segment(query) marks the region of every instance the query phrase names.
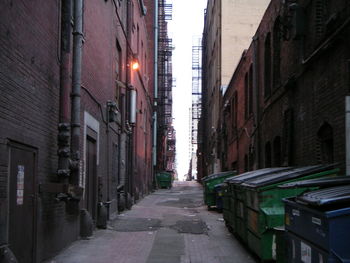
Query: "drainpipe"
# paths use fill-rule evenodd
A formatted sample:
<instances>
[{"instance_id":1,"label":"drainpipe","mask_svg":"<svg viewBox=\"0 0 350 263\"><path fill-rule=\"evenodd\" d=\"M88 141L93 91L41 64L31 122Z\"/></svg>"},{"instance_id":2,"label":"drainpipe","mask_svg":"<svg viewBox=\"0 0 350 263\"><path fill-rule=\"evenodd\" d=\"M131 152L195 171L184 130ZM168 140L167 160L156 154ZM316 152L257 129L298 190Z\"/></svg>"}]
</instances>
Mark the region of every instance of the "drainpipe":
<instances>
[{"instance_id":1,"label":"drainpipe","mask_svg":"<svg viewBox=\"0 0 350 263\"><path fill-rule=\"evenodd\" d=\"M259 123L260 121L259 100L259 82L258 84L259 69L258 60L259 62L258 55L258 37L255 35L253 38L253 88L254 110L254 124L256 131L254 137L255 144L256 160L256 166L255 168L257 169L261 167L260 162L261 157L260 154L260 127Z\"/></svg>"},{"instance_id":2,"label":"drainpipe","mask_svg":"<svg viewBox=\"0 0 350 263\"><path fill-rule=\"evenodd\" d=\"M74 186L79 186L80 164L80 130L81 122L80 118L81 112L81 81L82 59L83 33L83 26L82 22L83 16L83 0L75 0L74 5L74 21L73 44L73 61L72 84L72 92L71 97L72 101L71 120L71 137L71 155L72 159L71 182Z\"/></svg>"},{"instance_id":3,"label":"drainpipe","mask_svg":"<svg viewBox=\"0 0 350 263\"><path fill-rule=\"evenodd\" d=\"M72 3L71 0L62 0L61 13L61 48L60 81L59 113L58 138L58 169L57 174L61 182L67 184L69 179L70 173L70 115L70 104L69 106L70 98L70 70L69 72L70 63L71 23L71 7Z\"/></svg>"},{"instance_id":4,"label":"drainpipe","mask_svg":"<svg viewBox=\"0 0 350 263\"><path fill-rule=\"evenodd\" d=\"M157 156L157 110L158 88L158 27L159 29L158 20L158 0L154 0L154 102L153 123L153 170L154 168L153 175L153 186L155 187L156 183L155 178L156 174Z\"/></svg>"},{"instance_id":5,"label":"drainpipe","mask_svg":"<svg viewBox=\"0 0 350 263\"><path fill-rule=\"evenodd\" d=\"M350 174L350 96L346 96L345 100L346 108L346 118L345 127L346 129L345 133L346 139L346 175L349 176Z\"/></svg>"},{"instance_id":6,"label":"drainpipe","mask_svg":"<svg viewBox=\"0 0 350 263\"><path fill-rule=\"evenodd\" d=\"M131 58L132 56L131 51L131 46L128 46L126 50L126 63L127 67L126 72L126 94L125 92L126 100L126 122L125 126L128 138L127 150L128 162L127 170L126 187L125 197L126 201L126 206L129 210L132 205L133 189L132 191L133 185L133 168L134 170L133 163L133 139L132 128L129 121L130 119L130 99L131 97L130 90L133 86L130 84L131 78ZM126 16L126 34L127 46L131 41L131 32L132 24L130 20L132 16L130 14L132 11L130 7L130 0L126 2L127 7Z\"/></svg>"}]
</instances>

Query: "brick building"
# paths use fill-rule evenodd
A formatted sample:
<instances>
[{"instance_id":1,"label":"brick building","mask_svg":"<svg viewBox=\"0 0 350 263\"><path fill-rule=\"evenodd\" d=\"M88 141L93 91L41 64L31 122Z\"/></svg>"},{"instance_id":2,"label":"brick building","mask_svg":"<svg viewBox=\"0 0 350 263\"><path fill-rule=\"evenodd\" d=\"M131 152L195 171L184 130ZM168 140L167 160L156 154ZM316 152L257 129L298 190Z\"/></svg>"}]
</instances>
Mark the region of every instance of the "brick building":
<instances>
[{"instance_id":1,"label":"brick building","mask_svg":"<svg viewBox=\"0 0 350 263\"><path fill-rule=\"evenodd\" d=\"M223 98L224 104L222 108L222 159L225 169L237 168L240 172L265 167L338 162L345 169L345 98L349 93L349 40L350 28L349 24L350 6L348 1L303 0L295 1L284 1L272 0L248 49L243 54L240 62L233 75L229 86Z\"/></svg>"},{"instance_id":2,"label":"brick building","mask_svg":"<svg viewBox=\"0 0 350 263\"><path fill-rule=\"evenodd\" d=\"M239 61L242 52L249 44L263 14L270 0L263 0L236 1L228 0L216 1L208 0L206 9L203 34L202 67L202 110L199 135L206 140L198 139L203 142L198 145L198 162L199 172L199 177L203 177L208 174L222 170L222 166L219 147L220 127L220 114L222 106L222 94L226 90L235 67Z\"/></svg>"},{"instance_id":3,"label":"brick building","mask_svg":"<svg viewBox=\"0 0 350 263\"><path fill-rule=\"evenodd\" d=\"M140 198L151 190L153 182L152 150L153 140L153 55L153 10L148 15L144 0L74 1L67 0L57 1L28 1L6 0L0 2L0 92L0 257L7 248L13 251L19 262L40 262L52 256L82 235L88 234L89 227L103 224L104 219ZM138 70L131 69L136 61L140 65Z\"/></svg>"}]
</instances>

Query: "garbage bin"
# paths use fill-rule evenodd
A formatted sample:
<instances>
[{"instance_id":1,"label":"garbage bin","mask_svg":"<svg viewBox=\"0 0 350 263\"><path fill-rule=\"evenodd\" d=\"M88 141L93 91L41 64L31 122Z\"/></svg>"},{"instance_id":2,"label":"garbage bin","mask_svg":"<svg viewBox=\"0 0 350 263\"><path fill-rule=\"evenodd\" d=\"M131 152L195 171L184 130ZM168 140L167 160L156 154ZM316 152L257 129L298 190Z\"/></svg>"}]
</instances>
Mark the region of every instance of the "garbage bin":
<instances>
[{"instance_id":1,"label":"garbage bin","mask_svg":"<svg viewBox=\"0 0 350 263\"><path fill-rule=\"evenodd\" d=\"M231 203L230 205L231 199L231 193L229 190L229 186L228 181L233 177L230 177L226 179L225 180L222 187L222 207L223 217L226 226L229 230L231 233L230 225L229 225L232 220L231 217L231 210L230 212Z\"/></svg>"},{"instance_id":2,"label":"garbage bin","mask_svg":"<svg viewBox=\"0 0 350 263\"><path fill-rule=\"evenodd\" d=\"M172 186L173 178L172 173L163 171L165 172L160 172L156 174L156 178L157 184L159 188L165 188L170 189Z\"/></svg>"},{"instance_id":3,"label":"garbage bin","mask_svg":"<svg viewBox=\"0 0 350 263\"><path fill-rule=\"evenodd\" d=\"M244 173L229 179L228 180L228 190L230 198L230 215L228 216L229 220L227 224L229 229L241 239L242 241L247 242L246 213L245 196L241 186L246 181L266 175L286 170L291 169L290 167L278 167L274 168L269 168L261 169Z\"/></svg>"},{"instance_id":4,"label":"garbage bin","mask_svg":"<svg viewBox=\"0 0 350 263\"><path fill-rule=\"evenodd\" d=\"M326 176L336 175L339 169L332 169L334 166L324 165L311 166L295 168L280 172L259 177L245 182L242 185L246 203L247 215L247 239L248 247L263 261L268 261L273 259L272 249L275 245L275 234L272 228L283 225L284 221L284 205L281 199L298 195L311 188L303 187L305 188L283 189L277 187L281 184L299 180L304 180Z\"/></svg>"},{"instance_id":5,"label":"garbage bin","mask_svg":"<svg viewBox=\"0 0 350 263\"><path fill-rule=\"evenodd\" d=\"M227 184L225 183L221 183L216 185L215 184L214 188L216 199L216 209L220 212L222 212L223 208L223 194L224 188L225 188Z\"/></svg>"},{"instance_id":6,"label":"garbage bin","mask_svg":"<svg viewBox=\"0 0 350 263\"><path fill-rule=\"evenodd\" d=\"M284 200L285 204L285 227L287 231L288 257L288 262L310 262L337 263L350 262L350 203L350 185L327 188L309 192L295 198L289 198Z\"/></svg>"},{"instance_id":7,"label":"garbage bin","mask_svg":"<svg viewBox=\"0 0 350 263\"><path fill-rule=\"evenodd\" d=\"M276 260L276 263L286 263L287 261L285 257L286 253L285 252L287 248L286 247L286 233L285 228L284 226L280 226L278 227L274 227L275 237L275 246L272 247L272 249L273 259Z\"/></svg>"},{"instance_id":8,"label":"garbage bin","mask_svg":"<svg viewBox=\"0 0 350 263\"><path fill-rule=\"evenodd\" d=\"M203 178L202 180L204 188L204 201L208 208L209 209L214 206L216 206L216 195L214 189L215 185L222 183L226 178L236 175L236 171L226 171L228 172L223 172L212 174L208 176Z\"/></svg>"}]
</instances>

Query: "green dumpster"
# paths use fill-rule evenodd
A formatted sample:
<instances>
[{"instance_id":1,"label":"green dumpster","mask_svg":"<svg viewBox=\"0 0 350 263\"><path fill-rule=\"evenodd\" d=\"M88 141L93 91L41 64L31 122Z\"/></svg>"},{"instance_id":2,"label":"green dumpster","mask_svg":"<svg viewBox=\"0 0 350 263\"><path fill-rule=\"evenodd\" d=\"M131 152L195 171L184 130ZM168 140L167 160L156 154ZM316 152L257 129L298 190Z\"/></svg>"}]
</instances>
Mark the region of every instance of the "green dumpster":
<instances>
[{"instance_id":1,"label":"green dumpster","mask_svg":"<svg viewBox=\"0 0 350 263\"><path fill-rule=\"evenodd\" d=\"M333 166L320 165L312 166L295 168L268 175L262 176L255 179L249 180L242 184L244 196L246 212L247 232L247 240L248 246L256 255L260 257L262 261L267 261L276 259L272 249L276 247L275 235L274 228L283 225L284 221L284 205L281 199L298 195L303 192L314 188L282 189L277 186L290 182L330 176L335 176L339 170L333 169Z\"/></svg>"},{"instance_id":2,"label":"green dumpster","mask_svg":"<svg viewBox=\"0 0 350 263\"><path fill-rule=\"evenodd\" d=\"M204 201L208 208L209 209L214 206L216 206L216 194L214 190L215 185L222 183L226 178L236 175L236 171L226 171L228 172L223 172L212 174L208 176L203 178L202 180L204 188Z\"/></svg>"},{"instance_id":3,"label":"green dumpster","mask_svg":"<svg viewBox=\"0 0 350 263\"><path fill-rule=\"evenodd\" d=\"M170 189L172 187L173 177L171 172L167 172L163 171L165 172L160 172L156 174L156 178L157 184L159 188L165 188Z\"/></svg>"},{"instance_id":4,"label":"green dumpster","mask_svg":"<svg viewBox=\"0 0 350 263\"><path fill-rule=\"evenodd\" d=\"M243 183L248 180L276 172L283 171L281 170L291 169L287 167L280 167L276 168L268 168L247 172L231 178L228 178L227 181L228 186L227 189L227 197L228 199L226 207L229 207L224 209L224 218L226 218L226 224L229 230L234 233L245 242L247 240L246 227L246 212L244 200L245 197L240 186Z\"/></svg>"}]
</instances>

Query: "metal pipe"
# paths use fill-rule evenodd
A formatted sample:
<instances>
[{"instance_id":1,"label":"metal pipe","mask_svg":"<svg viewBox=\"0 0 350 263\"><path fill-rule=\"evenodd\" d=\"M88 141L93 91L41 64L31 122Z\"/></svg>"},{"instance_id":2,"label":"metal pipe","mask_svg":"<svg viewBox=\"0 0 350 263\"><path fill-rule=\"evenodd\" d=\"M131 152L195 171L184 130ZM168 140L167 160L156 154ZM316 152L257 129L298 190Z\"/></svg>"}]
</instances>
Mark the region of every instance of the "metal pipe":
<instances>
[{"instance_id":1,"label":"metal pipe","mask_svg":"<svg viewBox=\"0 0 350 263\"><path fill-rule=\"evenodd\" d=\"M71 122L71 155L73 163L71 182L74 185L79 185L79 179L80 145L80 132L81 96L81 81L82 59L83 33L83 0L75 0L74 5L74 21L73 44L73 56L72 89L72 93L71 95L72 99Z\"/></svg>"},{"instance_id":2,"label":"metal pipe","mask_svg":"<svg viewBox=\"0 0 350 263\"><path fill-rule=\"evenodd\" d=\"M346 96L345 99L346 116L345 125L346 147L346 175L349 176L350 174L350 96Z\"/></svg>"},{"instance_id":3,"label":"metal pipe","mask_svg":"<svg viewBox=\"0 0 350 263\"><path fill-rule=\"evenodd\" d=\"M158 0L154 0L154 103L153 124L153 169L153 185L155 185L155 178L157 162L157 124L158 126L157 117L157 110L158 88L158 32L159 28L158 21Z\"/></svg>"},{"instance_id":4,"label":"metal pipe","mask_svg":"<svg viewBox=\"0 0 350 263\"><path fill-rule=\"evenodd\" d=\"M59 123L58 128L59 132L58 137L58 168L57 173L63 183L68 183L68 179L70 174L70 166L69 168L70 160L70 107L69 103L70 99L70 73L69 69L70 65L70 59L71 31L71 7L72 3L71 0L62 0L61 11L61 37L60 41L61 51L60 58L61 56L60 73L60 86L59 109Z\"/></svg>"}]
</instances>

